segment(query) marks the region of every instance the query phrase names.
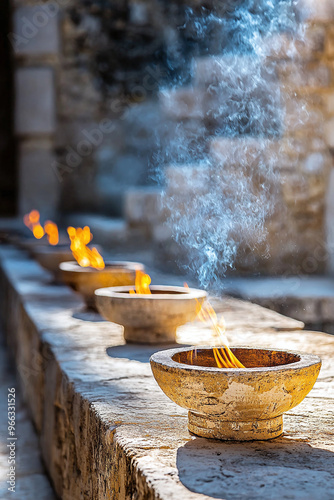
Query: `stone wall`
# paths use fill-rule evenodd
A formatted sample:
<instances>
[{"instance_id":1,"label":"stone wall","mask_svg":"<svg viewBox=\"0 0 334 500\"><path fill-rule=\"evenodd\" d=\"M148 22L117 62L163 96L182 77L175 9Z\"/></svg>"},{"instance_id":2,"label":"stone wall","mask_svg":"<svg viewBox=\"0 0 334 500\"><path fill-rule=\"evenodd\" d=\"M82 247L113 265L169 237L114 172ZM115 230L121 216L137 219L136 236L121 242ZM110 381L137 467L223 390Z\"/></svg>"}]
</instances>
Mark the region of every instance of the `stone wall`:
<instances>
[{"instance_id":1,"label":"stone wall","mask_svg":"<svg viewBox=\"0 0 334 500\"><path fill-rule=\"evenodd\" d=\"M172 167L189 159L189 151L197 161L209 156L219 163L211 137L222 142L223 148L236 148L235 139L228 145L226 137L217 137L216 129L220 122L210 111L219 97L208 91L210 72L206 55L217 55L235 39L216 22L208 21L201 35L193 22L185 22L189 7L206 19L213 12L222 18L234 15L229 5L193 0L168 2L155 0L119 2L108 0L59 0L44 2L18 0L14 3L13 28L8 37L14 48L16 105L15 126L18 148L20 189L19 206L20 214L37 207L45 217L73 211L98 212L115 216L123 214L124 193L131 187L151 184L152 169L159 163ZM293 47L288 35L279 34L272 42L272 55L267 59L278 62L278 81L286 98L286 112L282 128L275 121L270 133L278 141L276 153L279 160L275 168L282 180L275 188L277 199L275 212L267 221L270 259L263 258L267 247L260 245L256 252L241 248L236 262L239 272L285 273L324 272L328 261L328 235L333 233L331 217L326 217L326 198L328 191L334 145L333 19L334 14L331 0L320 0L310 18L305 42ZM146 233L152 235L153 242L171 262L180 258L180 250L170 238L170 232L155 215L147 218ZM160 86L170 80L184 83L171 97L167 93L157 96ZM172 148L180 138L180 124L182 124L183 150ZM197 64L197 72L191 81L191 70L194 59ZM126 205L126 214L131 220L139 217L130 214ZM244 133L257 133L245 126Z\"/></svg>"},{"instance_id":2,"label":"stone wall","mask_svg":"<svg viewBox=\"0 0 334 500\"><path fill-rule=\"evenodd\" d=\"M235 266L238 273L287 274L321 273L332 268L333 258L333 222L331 218L333 190L329 191L330 181L333 164L334 129L333 110L334 83L333 74L333 27L334 9L330 1L323 1L313 6L313 12L309 16L303 41L295 42L288 33L279 33L266 42L270 48L266 63L268 67L274 63L275 73L274 85L279 86L281 103L277 102L277 110L282 104L281 123L274 130L275 117L269 115L267 131L270 141L264 148L262 136L256 138L256 129L247 131L253 135L249 139L236 137L230 138L217 135L217 126L229 117L221 115L212 122L212 110L220 108L217 95L212 102L212 90L217 79L221 82L227 79L224 68L244 65L244 57L239 60L225 56L218 58L198 58L193 85L163 95L162 103L166 113L179 123L198 122L204 124L203 144L210 144L209 151L202 146L209 163L218 170L224 164L223 174L226 178L226 167L236 172L246 172L245 165L258 162L270 164L273 169L273 180L263 179L269 190L268 214L266 222L267 236L263 244L259 244L249 236L247 241L239 245ZM189 213L190 224L195 215L191 214L196 196L201 196L204 182L200 182L200 190L195 191L199 166L185 165L172 165L168 168L166 194L170 210L179 212L181 218ZM195 258L171 240L171 230L163 230L165 213L158 228L153 230L162 262L179 260L183 264ZM256 95L251 100L262 99L267 91L264 84L262 96ZM191 196L186 193L186 184L193 184ZM233 87L228 97L233 99ZM180 211L180 205L184 204L186 208ZM247 98L247 81L245 94ZM232 177L227 176L232 183Z\"/></svg>"},{"instance_id":3,"label":"stone wall","mask_svg":"<svg viewBox=\"0 0 334 500\"><path fill-rule=\"evenodd\" d=\"M59 10L57 4L18 1L13 6L13 15L12 30L8 34L8 38L13 48L15 59L15 132L17 140L19 187L19 203L18 210L21 215L34 208L40 210L44 217L55 217L58 206L60 187L53 169L53 163L55 159L55 138L57 130L57 81L60 62Z\"/></svg>"},{"instance_id":4,"label":"stone wall","mask_svg":"<svg viewBox=\"0 0 334 500\"><path fill-rule=\"evenodd\" d=\"M20 140L20 171L23 176L20 183L25 186L20 195L20 212L26 212L36 200L37 208L47 207L51 214L59 205L62 212L77 210L96 211L118 215L122 213L123 193L128 186L149 184L149 166L156 151L155 131L161 120L156 95L162 82L187 74L186 59L190 65L191 54L198 51L201 44L196 41L190 27L182 30L177 29L184 24L187 5L197 10L201 4L195 0L164 2L155 0L139 1L83 0L58 0L41 3L36 0L15 2L13 33L8 34L16 55L16 133ZM49 200L48 204L37 196L43 186ZM39 172L36 162L47 167ZM29 181L32 177L40 180L37 185Z\"/></svg>"}]
</instances>

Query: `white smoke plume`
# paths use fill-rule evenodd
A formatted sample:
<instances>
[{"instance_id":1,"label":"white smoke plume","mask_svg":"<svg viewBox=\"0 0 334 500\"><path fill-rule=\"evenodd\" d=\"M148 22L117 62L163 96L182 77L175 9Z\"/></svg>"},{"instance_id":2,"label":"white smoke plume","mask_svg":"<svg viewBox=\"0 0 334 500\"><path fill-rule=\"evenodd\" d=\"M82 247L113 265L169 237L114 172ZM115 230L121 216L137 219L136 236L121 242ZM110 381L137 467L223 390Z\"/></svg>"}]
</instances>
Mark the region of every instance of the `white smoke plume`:
<instances>
[{"instance_id":1,"label":"white smoke plume","mask_svg":"<svg viewBox=\"0 0 334 500\"><path fill-rule=\"evenodd\" d=\"M275 196L279 173L276 167L282 155L281 139L285 133L285 108L291 97L290 89L279 80L277 66L282 50L286 51L285 57L291 60L299 55L295 44L303 43L305 27L299 2L292 0L231 0L209 13L204 8L202 16L189 9L186 21L198 39L212 38L206 53L193 62L190 78L180 78L169 87L161 90L161 101L168 115L174 114L175 126L168 142L157 161L159 176L167 181L164 200L174 238L187 253L186 265L195 272L203 286L218 284L228 269L232 268L239 252L250 253L266 239L265 222L275 206ZM296 121L303 119L304 105L299 100L298 107L300 116L295 116Z\"/></svg>"}]
</instances>

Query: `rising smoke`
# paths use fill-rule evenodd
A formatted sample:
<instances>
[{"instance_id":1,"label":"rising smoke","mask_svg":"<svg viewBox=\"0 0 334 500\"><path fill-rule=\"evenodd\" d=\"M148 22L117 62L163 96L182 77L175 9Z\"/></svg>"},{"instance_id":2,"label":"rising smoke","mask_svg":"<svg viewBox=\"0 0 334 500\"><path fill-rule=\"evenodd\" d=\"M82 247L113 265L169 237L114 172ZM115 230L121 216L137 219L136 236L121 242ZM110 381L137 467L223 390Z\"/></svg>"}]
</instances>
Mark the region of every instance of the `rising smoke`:
<instances>
[{"instance_id":1,"label":"rising smoke","mask_svg":"<svg viewBox=\"0 0 334 500\"><path fill-rule=\"evenodd\" d=\"M161 101L167 115L174 115L175 126L167 144L156 159L160 180L164 178L166 187L164 199L165 209L168 213L168 224L179 247L186 250L185 266L198 275L201 286L219 285L220 279L234 264L237 257L250 255L259 247L266 254L266 221L275 208L276 191L281 173L277 168L281 151L281 139L285 137L285 107L291 96L290 88L279 79L280 56L283 49L290 60L296 55L296 43L303 41L305 28L299 2L292 0L231 0L217 3L222 5L209 11L203 8L200 14L188 8L186 22L198 40L207 40L204 52L193 61L190 74L179 77L167 88L161 89ZM306 108L299 102L300 114ZM172 48L170 65L175 58Z\"/></svg>"}]
</instances>

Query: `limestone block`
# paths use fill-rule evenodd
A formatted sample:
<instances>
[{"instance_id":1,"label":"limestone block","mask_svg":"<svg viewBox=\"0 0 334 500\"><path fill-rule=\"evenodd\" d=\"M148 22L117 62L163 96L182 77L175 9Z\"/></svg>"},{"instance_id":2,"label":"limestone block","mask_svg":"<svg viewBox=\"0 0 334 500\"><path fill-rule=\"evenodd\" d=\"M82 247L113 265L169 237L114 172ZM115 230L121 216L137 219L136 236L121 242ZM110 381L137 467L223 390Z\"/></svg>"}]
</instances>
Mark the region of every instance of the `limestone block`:
<instances>
[{"instance_id":1,"label":"limestone block","mask_svg":"<svg viewBox=\"0 0 334 500\"><path fill-rule=\"evenodd\" d=\"M327 144L330 148L334 148L334 118L331 118L325 125L325 136Z\"/></svg>"},{"instance_id":2,"label":"limestone block","mask_svg":"<svg viewBox=\"0 0 334 500\"><path fill-rule=\"evenodd\" d=\"M166 167L165 172L167 191L167 195L172 196L176 194L180 196L188 196L192 193L195 194L206 193L209 187L210 169L210 164L206 163L200 163L198 164L178 165Z\"/></svg>"},{"instance_id":3,"label":"limestone block","mask_svg":"<svg viewBox=\"0 0 334 500\"><path fill-rule=\"evenodd\" d=\"M32 68L21 68L16 71L15 78L16 104L15 102L15 130L17 134L49 134L55 132L55 99L54 76L52 68Z\"/></svg>"},{"instance_id":4,"label":"limestone block","mask_svg":"<svg viewBox=\"0 0 334 500\"><path fill-rule=\"evenodd\" d=\"M333 323L334 321L334 297L325 297L321 302L321 317L322 321L326 323L326 322Z\"/></svg>"},{"instance_id":5,"label":"limestone block","mask_svg":"<svg viewBox=\"0 0 334 500\"><path fill-rule=\"evenodd\" d=\"M24 55L35 56L47 54L57 54L59 50L59 31L58 20L59 6L57 2L47 2L47 3L34 6L24 6L19 8L14 12L13 23L13 33L10 34L10 40L17 55Z\"/></svg>"},{"instance_id":6,"label":"limestone block","mask_svg":"<svg viewBox=\"0 0 334 500\"><path fill-rule=\"evenodd\" d=\"M162 140L169 163L186 163L196 161L200 161L207 157L207 145L208 131L206 125L203 120L195 119L180 121L173 121L168 124L168 127L165 127L165 134L162 138Z\"/></svg>"},{"instance_id":7,"label":"limestone block","mask_svg":"<svg viewBox=\"0 0 334 500\"><path fill-rule=\"evenodd\" d=\"M154 242L161 243L170 242L172 237L172 229L168 223L166 222L162 222L159 224L157 224L153 226L152 231L152 238Z\"/></svg>"},{"instance_id":8,"label":"limestone block","mask_svg":"<svg viewBox=\"0 0 334 500\"><path fill-rule=\"evenodd\" d=\"M333 115L334 113L334 92L331 92L325 96L325 103L327 112L331 115Z\"/></svg>"},{"instance_id":9,"label":"limestone block","mask_svg":"<svg viewBox=\"0 0 334 500\"><path fill-rule=\"evenodd\" d=\"M282 191L284 199L289 208L293 214L299 215L299 217L316 216L320 217L319 223L321 223L322 214L322 210L324 203L324 198L326 190L326 176L323 172L319 174L319 172L314 173L310 172L309 175L305 175L296 174L292 175L282 183ZM311 159L309 161L318 161L318 158L315 160Z\"/></svg>"},{"instance_id":10,"label":"limestone block","mask_svg":"<svg viewBox=\"0 0 334 500\"><path fill-rule=\"evenodd\" d=\"M210 56L197 58L193 63L194 83L194 87L206 87L210 85L224 84L226 86L231 86L235 88L239 86L241 88L254 87L254 75L265 80L271 80L276 77L269 70L270 68L263 65L262 61L255 57L250 55L233 55L229 54L218 57L216 56L212 57Z\"/></svg>"},{"instance_id":11,"label":"limestone block","mask_svg":"<svg viewBox=\"0 0 334 500\"><path fill-rule=\"evenodd\" d=\"M159 220L162 216L161 189L149 186L150 187L140 187L129 189L125 194L125 216L127 223L131 226L145 226L149 229L154 222Z\"/></svg>"},{"instance_id":12,"label":"limestone block","mask_svg":"<svg viewBox=\"0 0 334 500\"><path fill-rule=\"evenodd\" d=\"M203 102L204 92L192 87L186 87L175 89L162 91L160 95L160 100L163 110L170 118L178 120L187 119L200 119L204 117Z\"/></svg>"},{"instance_id":13,"label":"limestone block","mask_svg":"<svg viewBox=\"0 0 334 500\"><path fill-rule=\"evenodd\" d=\"M243 134L263 135L264 131L268 134L274 134L280 127L280 95L278 83L275 71L269 66L264 65L261 59L250 56L235 56L230 55L221 57L206 57L197 59L195 65L195 80L194 85L206 90L203 102L205 118L209 125L215 129L218 125L225 133L220 135L227 135L225 130L239 131Z\"/></svg>"},{"instance_id":14,"label":"limestone block","mask_svg":"<svg viewBox=\"0 0 334 500\"><path fill-rule=\"evenodd\" d=\"M97 118L98 114L99 106L102 100L102 96L96 87L93 74L83 68L80 72L72 65L68 68L59 74L59 107L58 112L63 119L69 119L78 118L86 121ZM119 105L118 100L115 100L118 107Z\"/></svg>"},{"instance_id":15,"label":"limestone block","mask_svg":"<svg viewBox=\"0 0 334 500\"><path fill-rule=\"evenodd\" d=\"M326 31L323 26L312 25L308 26L302 39L300 40L296 39L287 33L278 33L265 39L265 49L267 52L269 57L275 59L309 59L314 56L314 53L320 53L324 52Z\"/></svg>"},{"instance_id":16,"label":"limestone block","mask_svg":"<svg viewBox=\"0 0 334 500\"><path fill-rule=\"evenodd\" d=\"M238 137L236 138L220 138L212 140L210 147L210 152L214 160L226 168L230 167L233 168L242 166L251 168L253 165L257 165L260 163L271 161L280 149L280 142L261 138L245 137Z\"/></svg>"},{"instance_id":17,"label":"limestone block","mask_svg":"<svg viewBox=\"0 0 334 500\"><path fill-rule=\"evenodd\" d=\"M298 6L304 17L311 21L316 22L322 22L327 23L334 19L334 5L332 0L320 0L316 2L312 0L299 0Z\"/></svg>"},{"instance_id":18,"label":"limestone block","mask_svg":"<svg viewBox=\"0 0 334 500\"><path fill-rule=\"evenodd\" d=\"M57 211L59 196L60 184L55 174L53 166L55 160L52 148L48 142L36 141L32 142L20 144L19 151L19 213L22 215L33 209L39 210L42 218L51 218L55 217Z\"/></svg>"},{"instance_id":19,"label":"limestone block","mask_svg":"<svg viewBox=\"0 0 334 500\"><path fill-rule=\"evenodd\" d=\"M307 156L304 160L302 164L302 170L307 174L312 174L325 175L326 173L327 167L329 167L329 160L328 155L323 154L320 152L313 152Z\"/></svg>"},{"instance_id":20,"label":"limestone block","mask_svg":"<svg viewBox=\"0 0 334 500\"><path fill-rule=\"evenodd\" d=\"M327 28L326 47L326 53L327 57L332 58L334 57L334 30L332 26L331 26Z\"/></svg>"},{"instance_id":21,"label":"limestone block","mask_svg":"<svg viewBox=\"0 0 334 500\"><path fill-rule=\"evenodd\" d=\"M280 79L285 88L304 88L313 89L330 87L332 83L332 76L330 68L324 63L316 61L301 63L297 64L293 62L284 61L278 65L277 71Z\"/></svg>"},{"instance_id":22,"label":"limestone block","mask_svg":"<svg viewBox=\"0 0 334 500\"><path fill-rule=\"evenodd\" d=\"M314 131L316 128L317 134L323 130L324 115L322 101L315 102L312 100L305 97L290 95L285 95L284 100L285 111L283 120L284 126L284 133L287 135L291 135L298 131L309 132L310 136L314 136Z\"/></svg>"}]
</instances>

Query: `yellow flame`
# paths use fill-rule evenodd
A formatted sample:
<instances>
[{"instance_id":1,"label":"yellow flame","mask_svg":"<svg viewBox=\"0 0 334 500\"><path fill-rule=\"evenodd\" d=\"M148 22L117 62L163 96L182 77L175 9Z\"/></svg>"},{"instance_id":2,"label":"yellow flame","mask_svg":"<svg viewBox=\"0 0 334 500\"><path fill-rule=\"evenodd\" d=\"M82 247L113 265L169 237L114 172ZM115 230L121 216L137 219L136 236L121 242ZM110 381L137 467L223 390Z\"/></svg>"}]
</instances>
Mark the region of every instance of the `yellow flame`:
<instances>
[{"instance_id":1,"label":"yellow flame","mask_svg":"<svg viewBox=\"0 0 334 500\"><path fill-rule=\"evenodd\" d=\"M151 291L149 287L151 280L150 276L139 270L136 272L135 285L135 289L130 289L129 292L131 294L151 294Z\"/></svg>"},{"instance_id":2,"label":"yellow flame","mask_svg":"<svg viewBox=\"0 0 334 500\"><path fill-rule=\"evenodd\" d=\"M227 339L225 333L225 323L222 319L220 324L218 321L217 316L212 306L209 301L205 301L202 305L197 301L197 313L198 317L201 321L205 322L209 321L213 329L215 336L218 341L223 344L221 347L213 347L213 352L217 367L222 368L244 368L244 365L240 362L229 348Z\"/></svg>"},{"instance_id":3,"label":"yellow flame","mask_svg":"<svg viewBox=\"0 0 334 500\"><path fill-rule=\"evenodd\" d=\"M32 210L31 212L25 215L24 214L23 220L24 224L32 231L35 238L40 239L44 236L45 233L43 228L40 223L40 215L38 211L36 210Z\"/></svg>"},{"instance_id":4,"label":"yellow flame","mask_svg":"<svg viewBox=\"0 0 334 500\"><path fill-rule=\"evenodd\" d=\"M219 323L216 313L208 300L207 300L202 304L196 299L197 303L196 310L198 319L203 322L210 322L214 331L216 340L223 345L219 347L213 347L213 352L215 361L218 368L245 368L243 364L238 360L228 346L228 341L225 332L226 332L225 319L222 317ZM191 364L195 364L196 353L195 350L191 352L191 358L190 360ZM185 288L189 288L186 282L184 283Z\"/></svg>"},{"instance_id":5,"label":"yellow flame","mask_svg":"<svg viewBox=\"0 0 334 500\"><path fill-rule=\"evenodd\" d=\"M70 247L73 255L76 260L81 267L92 267L96 269L104 269L105 265L103 258L95 247L91 249L87 247L88 243L92 240L93 236L88 225L83 228L76 228L69 226L67 230L71 243Z\"/></svg>"},{"instance_id":6,"label":"yellow flame","mask_svg":"<svg viewBox=\"0 0 334 500\"><path fill-rule=\"evenodd\" d=\"M58 244L59 240L59 234L57 225L51 221L50 222L49 220L45 222L44 227L45 232L49 243L54 246Z\"/></svg>"}]
</instances>

